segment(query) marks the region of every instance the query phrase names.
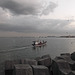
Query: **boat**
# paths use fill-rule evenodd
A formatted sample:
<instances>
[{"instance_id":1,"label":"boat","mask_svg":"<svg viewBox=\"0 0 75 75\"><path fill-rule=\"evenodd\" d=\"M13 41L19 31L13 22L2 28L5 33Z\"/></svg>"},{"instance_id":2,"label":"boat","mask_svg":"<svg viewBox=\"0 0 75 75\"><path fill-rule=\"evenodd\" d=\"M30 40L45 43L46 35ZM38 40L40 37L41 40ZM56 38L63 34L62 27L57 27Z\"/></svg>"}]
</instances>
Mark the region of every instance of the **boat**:
<instances>
[{"instance_id":1,"label":"boat","mask_svg":"<svg viewBox=\"0 0 75 75\"><path fill-rule=\"evenodd\" d=\"M36 47L42 46L46 45L47 41L40 42L38 41L33 41L33 44L32 45Z\"/></svg>"}]
</instances>

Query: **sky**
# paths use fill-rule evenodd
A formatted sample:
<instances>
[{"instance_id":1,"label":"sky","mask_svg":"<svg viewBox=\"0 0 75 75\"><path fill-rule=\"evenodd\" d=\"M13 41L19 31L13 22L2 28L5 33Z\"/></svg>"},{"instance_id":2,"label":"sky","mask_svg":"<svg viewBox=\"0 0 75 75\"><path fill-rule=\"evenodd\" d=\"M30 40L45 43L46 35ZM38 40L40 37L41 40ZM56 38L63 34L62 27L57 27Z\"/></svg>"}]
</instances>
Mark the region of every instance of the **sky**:
<instances>
[{"instance_id":1,"label":"sky","mask_svg":"<svg viewBox=\"0 0 75 75\"><path fill-rule=\"evenodd\" d=\"M75 35L75 0L0 0L0 37L31 37L36 36L34 37L42 36L46 36L63 35Z\"/></svg>"}]
</instances>

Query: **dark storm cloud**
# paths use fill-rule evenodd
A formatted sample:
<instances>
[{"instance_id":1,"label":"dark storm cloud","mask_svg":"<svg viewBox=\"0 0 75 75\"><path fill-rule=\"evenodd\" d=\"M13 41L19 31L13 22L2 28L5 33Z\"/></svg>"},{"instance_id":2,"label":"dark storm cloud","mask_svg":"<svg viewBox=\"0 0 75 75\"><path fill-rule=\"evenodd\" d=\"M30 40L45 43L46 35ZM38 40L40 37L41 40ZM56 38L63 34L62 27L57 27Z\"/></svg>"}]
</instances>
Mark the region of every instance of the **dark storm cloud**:
<instances>
[{"instance_id":1,"label":"dark storm cloud","mask_svg":"<svg viewBox=\"0 0 75 75\"><path fill-rule=\"evenodd\" d=\"M21 14L21 15L24 14L24 15L40 15L41 14L41 15L44 14L44 15L48 15L50 12L53 12L55 8L58 6L54 2L50 2L49 5L48 4L46 8L44 8L42 7L42 4L37 2L38 1L32 0L30 1L30 0L28 0L28 3L27 0L25 1L24 2L22 1L22 2L17 0L0 0L0 7L2 7L4 10L9 10L12 13L17 15L20 15ZM32 1L34 2L32 3ZM42 10L43 9L43 10Z\"/></svg>"},{"instance_id":2,"label":"dark storm cloud","mask_svg":"<svg viewBox=\"0 0 75 75\"><path fill-rule=\"evenodd\" d=\"M38 33L54 33L52 34L57 33L61 33L65 31L66 33L67 28L66 30L66 26L67 26L73 21L62 20L56 19L58 20L54 19L39 19L33 18L35 19L28 19L21 21L23 22L19 22L19 20L16 20L16 22L18 22L18 25L14 25L17 23L15 23L14 22L10 24L8 23L0 23L0 31L6 31L13 32L17 32L30 33L35 33L33 32ZM22 25L22 23L23 23L23 24ZM68 31L69 31L69 30L68 29Z\"/></svg>"},{"instance_id":3,"label":"dark storm cloud","mask_svg":"<svg viewBox=\"0 0 75 75\"><path fill-rule=\"evenodd\" d=\"M34 32L35 31L36 33L36 28L31 26L20 26L7 24L1 23L0 26L0 31L4 31L15 32L23 32L27 33L30 32Z\"/></svg>"},{"instance_id":4,"label":"dark storm cloud","mask_svg":"<svg viewBox=\"0 0 75 75\"><path fill-rule=\"evenodd\" d=\"M20 14L31 15L35 15L39 13L39 7L40 5L37 6L37 3L36 6L33 2L33 4L30 4L30 1L27 5L27 3L21 4L23 3L18 3L17 1L11 0L0 0L0 8L1 6L4 10L7 9L13 13L16 14Z\"/></svg>"}]
</instances>

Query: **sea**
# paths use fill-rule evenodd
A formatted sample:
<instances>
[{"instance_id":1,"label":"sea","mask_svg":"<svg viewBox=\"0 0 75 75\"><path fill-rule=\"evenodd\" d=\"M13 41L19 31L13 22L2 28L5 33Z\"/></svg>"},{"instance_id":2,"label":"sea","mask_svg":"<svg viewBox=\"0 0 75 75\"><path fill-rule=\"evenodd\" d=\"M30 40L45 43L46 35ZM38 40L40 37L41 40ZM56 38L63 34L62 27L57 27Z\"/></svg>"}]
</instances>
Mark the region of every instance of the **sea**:
<instances>
[{"instance_id":1,"label":"sea","mask_svg":"<svg viewBox=\"0 0 75 75\"><path fill-rule=\"evenodd\" d=\"M75 50L75 38L59 38L51 37L47 38L49 37L45 38L46 37L42 38L30 37L8 37L10 38L6 37L7 38L3 37L0 37L0 75L6 75L4 74L4 70L5 66L4 68L4 63L6 60L10 60L23 59L27 58L34 59L37 57L40 57L44 55L49 54L53 60L56 56L58 56L62 53L73 53ZM42 42L43 40L48 42L47 43L45 46L39 47L33 47L32 45L33 41L36 41L34 40L38 40Z\"/></svg>"}]
</instances>

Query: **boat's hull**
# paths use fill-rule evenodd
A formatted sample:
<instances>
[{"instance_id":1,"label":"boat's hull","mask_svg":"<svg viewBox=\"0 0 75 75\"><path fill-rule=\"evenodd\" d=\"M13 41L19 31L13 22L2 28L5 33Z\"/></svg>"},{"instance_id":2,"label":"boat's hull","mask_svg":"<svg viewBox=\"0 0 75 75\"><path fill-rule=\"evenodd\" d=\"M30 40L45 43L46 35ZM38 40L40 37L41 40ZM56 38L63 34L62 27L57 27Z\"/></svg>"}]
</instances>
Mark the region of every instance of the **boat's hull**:
<instances>
[{"instance_id":1,"label":"boat's hull","mask_svg":"<svg viewBox=\"0 0 75 75\"><path fill-rule=\"evenodd\" d=\"M46 42L42 43L36 44L32 44L33 46L38 47L46 45Z\"/></svg>"}]
</instances>

